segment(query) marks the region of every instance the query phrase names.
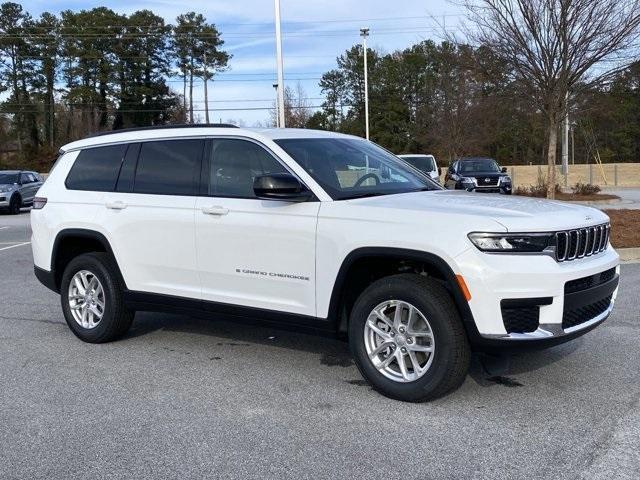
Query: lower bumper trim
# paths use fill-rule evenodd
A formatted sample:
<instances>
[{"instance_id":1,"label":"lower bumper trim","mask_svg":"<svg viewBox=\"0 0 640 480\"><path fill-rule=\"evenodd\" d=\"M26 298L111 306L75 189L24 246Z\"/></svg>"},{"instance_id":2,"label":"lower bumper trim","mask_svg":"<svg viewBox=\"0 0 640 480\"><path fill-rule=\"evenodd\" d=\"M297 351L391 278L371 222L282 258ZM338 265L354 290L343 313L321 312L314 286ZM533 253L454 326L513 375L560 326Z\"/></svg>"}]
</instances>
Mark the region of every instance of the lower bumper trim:
<instances>
[{"instance_id":1,"label":"lower bumper trim","mask_svg":"<svg viewBox=\"0 0 640 480\"><path fill-rule=\"evenodd\" d=\"M540 324L538 328L533 332L521 333L499 334L481 334L482 337L489 339L513 341L527 341L538 340L561 337L579 332L583 330L587 330L606 320L613 310L614 302L613 299L606 311L599 315L576 326L565 329L562 328L561 324Z\"/></svg>"}]
</instances>

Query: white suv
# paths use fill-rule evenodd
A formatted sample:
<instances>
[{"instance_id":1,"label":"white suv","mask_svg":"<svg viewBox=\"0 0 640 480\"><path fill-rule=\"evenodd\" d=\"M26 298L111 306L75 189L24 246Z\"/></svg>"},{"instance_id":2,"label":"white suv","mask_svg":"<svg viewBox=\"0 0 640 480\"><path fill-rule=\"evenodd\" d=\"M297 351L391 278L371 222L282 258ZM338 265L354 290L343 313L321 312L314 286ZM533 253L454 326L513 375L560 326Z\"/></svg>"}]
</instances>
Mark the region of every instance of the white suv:
<instances>
[{"instance_id":1,"label":"white suv","mask_svg":"<svg viewBox=\"0 0 640 480\"><path fill-rule=\"evenodd\" d=\"M619 257L609 244L609 218L599 210L557 202L443 190L424 175L376 145L359 138L327 132L293 129L252 130L212 126L195 128L155 128L111 133L67 144L34 203L32 219L35 272L42 283L60 294L64 316L73 333L86 342L107 342L125 334L136 311L149 310L247 317L348 334L351 351L359 370L375 389L393 398L416 402L438 397L460 385L467 373L471 350L517 349L558 344L591 330L610 314L617 294Z\"/></svg>"}]
</instances>

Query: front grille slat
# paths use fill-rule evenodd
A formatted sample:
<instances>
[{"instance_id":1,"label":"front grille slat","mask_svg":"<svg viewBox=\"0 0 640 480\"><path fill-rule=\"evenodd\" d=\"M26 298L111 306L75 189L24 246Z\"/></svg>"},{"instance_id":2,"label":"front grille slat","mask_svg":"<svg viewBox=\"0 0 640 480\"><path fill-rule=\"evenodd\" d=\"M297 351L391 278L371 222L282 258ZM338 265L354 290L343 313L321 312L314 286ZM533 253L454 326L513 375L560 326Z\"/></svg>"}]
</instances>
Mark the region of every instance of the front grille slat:
<instances>
[{"instance_id":1,"label":"front grille slat","mask_svg":"<svg viewBox=\"0 0 640 480\"><path fill-rule=\"evenodd\" d=\"M610 231L610 225L605 224L585 228L575 229L566 231L556 232L555 237L556 242L555 249L555 257L557 262L570 261L599 253L606 250L609 241Z\"/></svg>"},{"instance_id":2,"label":"front grille slat","mask_svg":"<svg viewBox=\"0 0 640 480\"><path fill-rule=\"evenodd\" d=\"M578 258L582 258L586 255L587 247L588 234L588 230L586 229L581 229L580 232L580 246L578 256Z\"/></svg>"}]
</instances>

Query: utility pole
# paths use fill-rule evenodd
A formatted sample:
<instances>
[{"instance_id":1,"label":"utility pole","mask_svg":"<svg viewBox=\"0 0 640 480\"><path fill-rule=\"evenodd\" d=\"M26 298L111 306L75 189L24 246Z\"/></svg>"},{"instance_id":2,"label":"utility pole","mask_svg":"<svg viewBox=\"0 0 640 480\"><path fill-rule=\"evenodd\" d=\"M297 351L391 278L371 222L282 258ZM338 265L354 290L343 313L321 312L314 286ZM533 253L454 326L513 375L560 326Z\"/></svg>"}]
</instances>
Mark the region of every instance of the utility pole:
<instances>
[{"instance_id":1,"label":"utility pole","mask_svg":"<svg viewBox=\"0 0 640 480\"><path fill-rule=\"evenodd\" d=\"M363 41L364 67L364 86L365 108L365 125L366 139L369 140L369 110L368 87L368 78L367 49L367 45L366 41L369 34L369 28L360 28L360 36L362 37Z\"/></svg>"},{"instance_id":2,"label":"utility pole","mask_svg":"<svg viewBox=\"0 0 640 480\"><path fill-rule=\"evenodd\" d=\"M273 86L276 91L276 95L275 114L276 128L280 127L278 102L278 84L274 82Z\"/></svg>"},{"instance_id":3,"label":"utility pole","mask_svg":"<svg viewBox=\"0 0 640 480\"><path fill-rule=\"evenodd\" d=\"M210 123L209 119L208 90L208 76L207 59L207 55L204 51L203 58L204 82L204 89L205 111L205 118L206 124Z\"/></svg>"},{"instance_id":4,"label":"utility pole","mask_svg":"<svg viewBox=\"0 0 640 480\"><path fill-rule=\"evenodd\" d=\"M574 136L575 132L575 128L576 124L572 123L570 131L571 135L571 147L572 151L571 156L571 164L574 165L575 163L575 140Z\"/></svg>"},{"instance_id":5,"label":"utility pole","mask_svg":"<svg viewBox=\"0 0 640 480\"><path fill-rule=\"evenodd\" d=\"M277 105L278 127L283 128L285 127L284 87L282 46L281 29L280 4L280 0L274 0L275 4L275 27L276 39L277 73L278 84L277 91Z\"/></svg>"}]
</instances>

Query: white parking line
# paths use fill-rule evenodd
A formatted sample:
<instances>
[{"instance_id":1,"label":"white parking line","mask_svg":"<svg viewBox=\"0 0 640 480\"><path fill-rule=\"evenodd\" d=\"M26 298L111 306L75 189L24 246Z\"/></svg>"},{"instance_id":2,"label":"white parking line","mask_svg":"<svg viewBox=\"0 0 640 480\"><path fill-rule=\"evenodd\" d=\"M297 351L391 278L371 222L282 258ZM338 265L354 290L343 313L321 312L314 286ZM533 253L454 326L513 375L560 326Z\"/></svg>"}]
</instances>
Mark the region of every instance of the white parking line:
<instances>
[{"instance_id":1,"label":"white parking line","mask_svg":"<svg viewBox=\"0 0 640 480\"><path fill-rule=\"evenodd\" d=\"M8 229L10 227L8 226L2 226L1 228L0 226L0 230Z\"/></svg>"},{"instance_id":2,"label":"white parking line","mask_svg":"<svg viewBox=\"0 0 640 480\"><path fill-rule=\"evenodd\" d=\"M15 245L7 246L9 247L0 248L0 251L2 251L18 247L30 244L32 242L23 242L25 243L20 243Z\"/></svg>"}]
</instances>

